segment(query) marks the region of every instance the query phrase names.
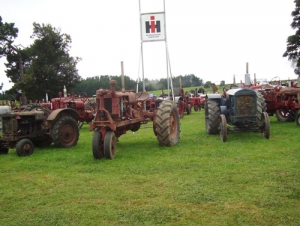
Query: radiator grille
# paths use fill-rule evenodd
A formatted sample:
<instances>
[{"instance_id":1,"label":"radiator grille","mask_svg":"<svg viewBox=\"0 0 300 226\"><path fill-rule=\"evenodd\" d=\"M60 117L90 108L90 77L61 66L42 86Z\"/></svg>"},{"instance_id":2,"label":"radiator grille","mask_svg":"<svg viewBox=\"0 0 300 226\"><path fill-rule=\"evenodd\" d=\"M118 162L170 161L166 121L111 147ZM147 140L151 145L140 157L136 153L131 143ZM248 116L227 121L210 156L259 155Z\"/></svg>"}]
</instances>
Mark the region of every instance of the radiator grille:
<instances>
[{"instance_id":1,"label":"radiator grille","mask_svg":"<svg viewBox=\"0 0 300 226\"><path fill-rule=\"evenodd\" d=\"M252 116L256 114L255 96L237 96L236 103L236 116Z\"/></svg>"}]
</instances>

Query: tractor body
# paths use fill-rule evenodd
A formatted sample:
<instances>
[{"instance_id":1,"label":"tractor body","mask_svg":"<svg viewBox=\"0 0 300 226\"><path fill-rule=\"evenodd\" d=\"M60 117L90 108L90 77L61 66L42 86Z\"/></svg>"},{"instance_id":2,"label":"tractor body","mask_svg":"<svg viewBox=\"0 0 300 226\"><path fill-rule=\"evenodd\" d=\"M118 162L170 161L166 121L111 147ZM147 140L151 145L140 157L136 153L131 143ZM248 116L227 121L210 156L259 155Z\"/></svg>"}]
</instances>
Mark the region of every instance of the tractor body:
<instances>
[{"instance_id":1,"label":"tractor body","mask_svg":"<svg viewBox=\"0 0 300 226\"><path fill-rule=\"evenodd\" d=\"M169 100L164 100L156 99L149 100L150 94L146 92L136 93L132 91L115 91L116 81L112 80L110 82L110 89L100 89L96 91L96 110L95 117L93 121L93 128L94 132L92 144L93 155L95 159L107 158L108 159L113 159L116 154L117 141L121 135L125 134L128 130L135 132L140 129L141 125L153 121L153 130L158 140L160 145L167 146L172 146L178 143L180 131L179 116L176 104ZM147 109L150 105L151 107Z\"/></svg>"},{"instance_id":2,"label":"tractor body","mask_svg":"<svg viewBox=\"0 0 300 226\"><path fill-rule=\"evenodd\" d=\"M270 132L269 118L267 113L264 112L263 109L265 105L264 100L259 93L253 90L244 88L239 88L235 89L230 89L225 91L223 95L219 94L207 94L206 101L205 113L206 131L209 134L220 134L221 140L226 141L228 132L244 132L249 131L258 132L262 132L265 138L269 138Z\"/></svg>"}]
</instances>

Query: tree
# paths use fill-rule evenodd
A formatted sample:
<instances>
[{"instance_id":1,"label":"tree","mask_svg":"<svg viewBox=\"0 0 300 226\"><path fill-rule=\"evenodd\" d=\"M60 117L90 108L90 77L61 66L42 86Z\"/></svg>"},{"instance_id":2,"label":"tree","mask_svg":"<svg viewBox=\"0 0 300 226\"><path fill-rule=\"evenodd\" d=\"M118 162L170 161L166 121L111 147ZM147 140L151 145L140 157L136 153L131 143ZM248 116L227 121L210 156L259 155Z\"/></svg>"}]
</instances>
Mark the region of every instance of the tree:
<instances>
[{"instance_id":1,"label":"tree","mask_svg":"<svg viewBox=\"0 0 300 226\"><path fill-rule=\"evenodd\" d=\"M69 54L70 45L72 41L70 35L62 34L60 30L53 27L49 24L45 25L43 24L33 23L33 35L30 37L34 39L34 42L27 50L30 57L30 66L28 72L30 75L28 78L32 84L31 90L35 87L35 91L31 96L38 98L45 95L46 91L50 97L57 96L65 85L68 90L73 88L81 79L76 68L77 63L82 59L75 57L71 57Z\"/></svg>"},{"instance_id":2,"label":"tree","mask_svg":"<svg viewBox=\"0 0 300 226\"><path fill-rule=\"evenodd\" d=\"M17 38L18 34L18 28L14 27L14 23L4 23L2 22L2 18L0 15L0 58L4 56L6 56L9 63L4 65L11 67L9 68L13 69L7 75L11 80L13 82L22 82L24 78L24 71L23 50L19 47L15 45L13 45L15 38ZM22 90L22 104L26 104L27 101L24 89L20 89Z\"/></svg>"},{"instance_id":3,"label":"tree","mask_svg":"<svg viewBox=\"0 0 300 226\"><path fill-rule=\"evenodd\" d=\"M291 23L291 27L296 30L295 34L288 37L287 40L287 48L284 54L283 53L283 57L288 57L289 60L297 63L295 64L296 68L295 73L298 74L299 69L298 69L300 66L300 0L294 0L296 7L294 11L292 11L291 15L293 18L293 22Z\"/></svg>"}]
</instances>

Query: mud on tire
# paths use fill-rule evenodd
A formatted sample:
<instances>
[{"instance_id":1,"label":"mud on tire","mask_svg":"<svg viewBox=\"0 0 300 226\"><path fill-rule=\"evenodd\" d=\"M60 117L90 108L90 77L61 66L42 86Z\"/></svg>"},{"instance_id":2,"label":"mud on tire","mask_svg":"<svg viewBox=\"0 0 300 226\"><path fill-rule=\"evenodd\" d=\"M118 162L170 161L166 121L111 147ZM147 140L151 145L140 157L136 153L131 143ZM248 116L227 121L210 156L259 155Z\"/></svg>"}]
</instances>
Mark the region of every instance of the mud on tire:
<instances>
[{"instance_id":1,"label":"mud on tire","mask_svg":"<svg viewBox=\"0 0 300 226\"><path fill-rule=\"evenodd\" d=\"M155 133L159 142L159 145L164 146L171 146L175 145L179 142L180 136L180 123L178 110L176 104L173 103L175 102L168 100L164 100L166 101L161 102L160 106L159 106L156 114L155 125Z\"/></svg>"},{"instance_id":2,"label":"mud on tire","mask_svg":"<svg viewBox=\"0 0 300 226\"><path fill-rule=\"evenodd\" d=\"M266 109L266 104L264 96L258 91L256 91L257 97L257 112L256 116L257 118L257 122L260 126L262 123L262 113L265 112L266 112L267 108Z\"/></svg>"}]
</instances>

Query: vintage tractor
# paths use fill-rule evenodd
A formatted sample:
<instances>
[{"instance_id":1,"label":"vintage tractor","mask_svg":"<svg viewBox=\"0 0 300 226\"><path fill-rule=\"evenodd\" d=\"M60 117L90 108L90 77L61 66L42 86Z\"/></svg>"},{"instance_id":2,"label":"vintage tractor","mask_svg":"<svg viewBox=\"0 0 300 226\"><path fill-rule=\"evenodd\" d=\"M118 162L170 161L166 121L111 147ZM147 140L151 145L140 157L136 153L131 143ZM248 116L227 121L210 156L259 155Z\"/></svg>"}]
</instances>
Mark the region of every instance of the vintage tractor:
<instances>
[{"instance_id":1,"label":"vintage tractor","mask_svg":"<svg viewBox=\"0 0 300 226\"><path fill-rule=\"evenodd\" d=\"M35 146L48 146L53 142L56 147L67 148L75 146L79 138L79 129L77 123L78 120L80 120L80 116L76 110L67 108L55 110L51 112L47 108L35 103L26 106L24 110L19 112L9 112L1 115L2 121L2 136L0 139L0 154L8 154L9 148L16 148L17 156L28 156L32 154Z\"/></svg>"},{"instance_id":2,"label":"vintage tractor","mask_svg":"<svg viewBox=\"0 0 300 226\"><path fill-rule=\"evenodd\" d=\"M264 111L265 107L264 99L260 93L250 89L242 88L234 88L228 90L224 89L224 94L207 94L205 106L205 115L206 133L211 134L219 134L222 141L225 142L227 141L227 136L228 132L244 132L246 131L261 132L264 138L269 139L270 133L270 123L268 114Z\"/></svg>"},{"instance_id":3,"label":"vintage tractor","mask_svg":"<svg viewBox=\"0 0 300 226\"><path fill-rule=\"evenodd\" d=\"M254 90L258 90L264 97L266 101L267 113L271 116L275 114L278 120L279 121L286 122L290 121L291 122L295 121L297 115L300 108L300 87L290 87L279 85L272 85L268 84L266 85L250 86L250 88Z\"/></svg>"},{"instance_id":4,"label":"vintage tractor","mask_svg":"<svg viewBox=\"0 0 300 226\"><path fill-rule=\"evenodd\" d=\"M110 84L110 90L100 89L96 91L96 112L93 124L94 132L92 142L92 152L95 159L107 158L108 159L112 159L116 156L117 142L119 137L127 131L130 130L134 132L139 130L141 125L153 121L153 130L160 145L165 146L171 146L175 145L179 142L180 134L180 127L178 110L176 104L170 100L157 99L155 109L149 110L145 110L146 100L150 97L148 92L135 93L132 91L125 91L124 87L121 91L115 91L116 81L111 79Z\"/></svg>"},{"instance_id":5,"label":"vintage tractor","mask_svg":"<svg viewBox=\"0 0 300 226\"><path fill-rule=\"evenodd\" d=\"M200 89L198 90L196 89L194 94L193 95L189 97L189 99L192 103L191 106L194 106L194 110L195 112L200 110L204 108L205 101L206 95L204 93L204 89Z\"/></svg>"},{"instance_id":6,"label":"vintage tractor","mask_svg":"<svg viewBox=\"0 0 300 226\"><path fill-rule=\"evenodd\" d=\"M184 116L185 111L188 115L192 113L192 109L193 105L194 102L189 99L191 98L187 95L185 95L184 90L181 84L181 87L178 87L174 88L174 92L175 101L177 104L179 114L180 118L183 118Z\"/></svg>"},{"instance_id":7,"label":"vintage tractor","mask_svg":"<svg viewBox=\"0 0 300 226\"><path fill-rule=\"evenodd\" d=\"M73 96L67 95L66 94L64 98L62 95L62 91L61 93L60 91L57 98L52 98L50 102L46 103L40 103L40 105L46 107L51 111L59 109L67 108L72 109L79 113L79 117L77 123L78 123L78 127L81 128L84 122L86 122L90 124L94 117L95 103L95 102L90 100L84 92L81 93L80 98Z\"/></svg>"}]
</instances>

